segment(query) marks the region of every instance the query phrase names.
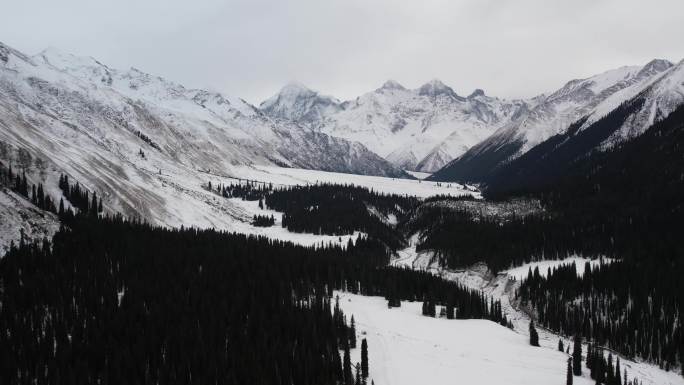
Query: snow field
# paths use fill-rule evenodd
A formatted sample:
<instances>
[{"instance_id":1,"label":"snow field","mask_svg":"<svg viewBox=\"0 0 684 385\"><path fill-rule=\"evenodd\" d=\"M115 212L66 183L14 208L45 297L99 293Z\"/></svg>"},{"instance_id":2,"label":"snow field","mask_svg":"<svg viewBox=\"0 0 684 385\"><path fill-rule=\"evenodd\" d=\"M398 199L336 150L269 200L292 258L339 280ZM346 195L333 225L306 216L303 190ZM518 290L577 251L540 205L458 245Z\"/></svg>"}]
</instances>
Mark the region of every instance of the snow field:
<instances>
[{"instance_id":1,"label":"snow field","mask_svg":"<svg viewBox=\"0 0 684 385\"><path fill-rule=\"evenodd\" d=\"M387 309L386 300L380 297L367 297L340 292L340 305L349 320L354 314L358 336L357 348L352 351L352 363L360 362L360 342L363 337L368 341L370 378L378 385L453 384L508 384L545 385L564 382L568 355L554 350L529 346L527 337L487 320L451 320L421 316L421 302L403 302L400 308ZM589 378L575 377L575 385L594 384Z\"/></svg>"},{"instance_id":2,"label":"snow field","mask_svg":"<svg viewBox=\"0 0 684 385\"><path fill-rule=\"evenodd\" d=\"M431 252L416 253L415 246L418 237L414 235L410 246L398 252L398 256L390 263L395 266L400 266L429 271L446 279L458 282L473 289L482 291L486 295L501 301L502 311L514 326L514 332L522 337L527 344L529 338L528 329L530 319L527 313L520 308L515 299L515 290L527 273L529 268L539 267L541 275L546 275L547 269L564 264L575 262L578 275L582 275L584 268L584 263L588 261L594 267L600 263L600 259L590 259L578 256L572 256L564 259L533 262L501 272L496 275L492 274L484 264L478 264L462 270L451 270L440 267L434 260ZM652 364L632 361L620 356L621 368L626 369L630 379L636 377L646 385L684 385L684 377L674 371L667 372ZM564 346L572 345L572 339L561 337L557 334L538 326L539 340L542 349L556 352L559 338L563 339ZM583 366L583 373L586 377L587 383L595 383L588 376L587 368ZM563 370L562 376L550 383L562 383L565 379ZM586 359L587 344L583 344L583 355ZM575 377L575 384L580 384L582 379ZM604 258L603 263L611 263L612 259ZM360 316L354 316L357 323L361 322ZM486 384L490 382L480 381L474 383ZM420 315L420 307L416 314Z\"/></svg>"},{"instance_id":3,"label":"snow field","mask_svg":"<svg viewBox=\"0 0 684 385\"><path fill-rule=\"evenodd\" d=\"M255 165L251 166L235 166L230 169L229 174L232 178L257 181L279 185L303 185L320 183L343 184L352 184L356 186L363 187L382 193L415 196L419 198L424 198L439 194L456 196L468 194L481 199L480 191L472 191L473 187L468 187L455 183L441 183L407 179L339 173L315 170ZM230 179L225 182L230 183Z\"/></svg>"}]
</instances>

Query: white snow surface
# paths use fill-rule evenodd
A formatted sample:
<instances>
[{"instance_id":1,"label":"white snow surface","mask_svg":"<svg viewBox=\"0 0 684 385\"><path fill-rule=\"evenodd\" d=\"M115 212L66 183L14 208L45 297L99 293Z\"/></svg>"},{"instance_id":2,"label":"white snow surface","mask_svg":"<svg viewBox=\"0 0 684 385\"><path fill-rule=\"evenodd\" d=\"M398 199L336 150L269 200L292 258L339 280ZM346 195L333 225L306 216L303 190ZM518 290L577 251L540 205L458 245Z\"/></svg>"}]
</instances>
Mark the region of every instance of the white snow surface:
<instances>
[{"instance_id":1,"label":"white snow surface","mask_svg":"<svg viewBox=\"0 0 684 385\"><path fill-rule=\"evenodd\" d=\"M575 263L576 272L579 277L583 276L585 264L588 262L592 268L592 269L602 264L608 264L613 262L613 259L609 258L596 258L592 259L575 255L563 259L553 260L544 260L527 263L520 266L509 269L503 272L510 277L512 277L519 281L526 279L530 268L533 272L538 267L540 276L546 277L549 269L553 270L553 269L563 265Z\"/></svg>"},{"instance_id":2,"label":"white snow surface","mask_svg":"<svg viewBox=\"0 0 684 385\"><path fill-rule=\"evenodd\" d=\"M418 179L424 179L430 176L432 174L430 173L417 171L403 170L405 171L412 176Z\"/></svg>"},{"instance_id":3,"label":"white snow surface","mask_svg":"<svg viewBox=\"0 0 684 385\"><path fill-rule=\"evenodd\" d=\"M304 169L254 165L254 166L233 166L229 173L230 177L253 180L261 182L272 183L276 185L303 185L323 183L340 184L349 184L370 189L376 192L388 194L408 195L423 198L435 195L450 195L454 196L467 195L472 195L477 198L481 198L481 193L471 186L466 186L456 183L443 183L397 178L380 177L364 175L339 173Z\"/></svg>"},{"instance_id":4,"label":"white snow surface","mask_svg":"<svg viewBox=\"0 0 684 385\"><path fill-rule=\"evenodd\" d=\"M340 306L347 316L355 316L359 347L361 338L366 338L368 342L370 378L378 385L453 384L505 384L546 385L564 382L568 355L551 349L530 347L527 337L488 320L451 320L421 316L421 302L402 302L401 307L388 309L386 299L379 297L367 297L340 292ZM575 385L594 384L588 377L575 377ZM360 361L360 348L356 348L352 356L353 363Z\"/></svg>"}]
</instances>

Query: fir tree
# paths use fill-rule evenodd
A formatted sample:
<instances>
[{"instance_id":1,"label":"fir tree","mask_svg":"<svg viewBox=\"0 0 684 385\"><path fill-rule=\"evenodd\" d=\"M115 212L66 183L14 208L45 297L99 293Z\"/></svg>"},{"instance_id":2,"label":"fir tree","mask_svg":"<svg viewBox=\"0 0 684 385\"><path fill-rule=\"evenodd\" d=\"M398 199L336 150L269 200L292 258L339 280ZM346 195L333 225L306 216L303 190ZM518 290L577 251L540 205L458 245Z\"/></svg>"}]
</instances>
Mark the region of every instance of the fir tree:
<instances>
[{"instance_id":1,"label":"fir tree","mask_svg":"<svg viewBox=\"0 0 684 385\"><path fill-rule=\"evenodd\" d=\"M560 352L564 352L564 346L562 340L563 339L559 339L558 344L558 349Z\"/></svg>"},{"instance_id":2,"label":"fir tree","mask_svg":"<svg viewBox=\"0 0 684 385\"><path fill-rule=\"evenodd\" d=\"M350 348L355 349L356 347L357 342L356 337L356 332L354 316L352 314L349 334Z\"/></svg>"},{"instance_id":3,"label":"fir tree","mask_svg":"<svg viewBox=\"0 0 684 385\"><path fill-rule=\"evenodd\" d=\"M349 344L344 342L344 346L343 369L343 374L344 380L346 385L353 385L354 383L352 372L350 355Z\"/></svg>"},{"instance_id":4,"label":"fir tree","mask_svg":"<svg viewBox=\"0 0 684 385\"><path fill-rule=\"evenodd\" d=\"M364 379L368 378L369 374L368 348L368 346L366 338L362 338L361 351L361 365L362 375Z\"/></svg>"},{"instance_id":5,"label":"fir tree","mask_svg":"<svg viewBox=\"0 0 684 385\"><path fill-rule=\"evenodd\" d=\"M582 352L581 337L575 334L574 341L573 352L572 357L573 363L574 375L578 376L582 375L581 374Z\"/></svg>"},{"instance_id":6,"label":"fir tree","mask_svg":"<svg viewBox=\"0 0 684 385\"><path fill-rule=\"evenodd\" d=\"M572 385L573 383L573 371L572 362L571 358L568 358L567 363L566 381L566 385Z\"/></svg>"},{"instance_id":7,"label":"fir tree","mask_svg":"<svg viewBox=\"0 0 684 385\"><path fill-rule=\"evenodd\" d=\"M530 345L535 346L540 346L539 343L539 337L536 329L534 325L534 321L532 320L531 319L529 326L530 341Z\"/></svg>"}]
</instances>

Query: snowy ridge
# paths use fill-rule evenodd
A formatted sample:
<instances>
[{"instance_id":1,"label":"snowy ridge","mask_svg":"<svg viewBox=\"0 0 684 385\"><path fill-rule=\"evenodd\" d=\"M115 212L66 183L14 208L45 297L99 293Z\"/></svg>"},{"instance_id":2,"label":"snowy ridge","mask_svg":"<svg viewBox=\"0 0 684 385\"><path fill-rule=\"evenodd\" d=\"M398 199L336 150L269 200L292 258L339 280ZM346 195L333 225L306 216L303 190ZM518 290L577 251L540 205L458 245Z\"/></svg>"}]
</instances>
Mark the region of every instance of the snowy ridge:
<instances>
[{"instance_id":1,"label":"snowy ridge","mask_svg":"<svg viewBox=\"0 0 684 385\"><path fill-rule=\"evenodd\" d=\"M389 80L379 88L352 100L340 103L334 98L322 96L302 86L287 86L279 93L261 104L261 111L270 116L306 125L333 136L359 142L400 168L429 172L435 171L476 143L484 139L500 125L512 118L526 103L522 101L508 101L488 96L481 90L477 90L467 97L460 96L450 87L438 80L433 80L414 90L407 89L395 81Z\"/></svg>"},{"instance_id":2,"label":"snowy ridge","mask_svg":"<svg viewBox=\"0 0 684 385\"><path fill-rule=\"evenodd\" d=\"M608 146L641 135L647 128L666 117L680 105L684 103L684 59L675 65L667 67L667 69L658 74L657 70L666 66L662 63L654 61L649 68L645 67L642 71L655 72L659 75L651 77L645 82L636 87L624 89L617 95L613 95L604 101L594 109L582 127L584 129L610 112L625 100L638 99L644 99L644 106L632 115L603 145Z\"/></svg>"},{"instance_id":3,"label":"snowy ridge","mask_svg":"<svg viewBox=\"0 0 684 385\"><path fill-rule=\"evenodd\" d=\"M628 120L611 141L622 140L640 134L655 121L664 117L683 101L681 88L677 84L681 63L675 66L667 60L655 59L642 66L627 66L612 70L584 79L572 80L553 93L534 98L530 110L522 110L517 117L499 128L489 137L473 146L442 169L436 178L456 180L482 180L497 167L513 160L554 135L565 133L570 125L583 118L587 118L582 128L586 127L607 114L623 103L644 94L647 101L643 112L638 114L635 118ZM650 113L646 112L647 108L656 112Z\"/></svg>"}]
</instances>

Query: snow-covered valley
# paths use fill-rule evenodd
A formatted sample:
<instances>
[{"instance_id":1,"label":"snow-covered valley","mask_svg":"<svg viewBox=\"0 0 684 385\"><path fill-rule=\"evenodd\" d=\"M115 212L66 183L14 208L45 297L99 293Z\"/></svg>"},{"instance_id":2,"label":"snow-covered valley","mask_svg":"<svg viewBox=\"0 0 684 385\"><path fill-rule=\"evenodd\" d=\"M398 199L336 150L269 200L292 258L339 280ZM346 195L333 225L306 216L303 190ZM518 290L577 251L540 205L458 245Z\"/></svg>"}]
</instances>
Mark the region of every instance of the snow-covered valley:
<instances>
[{"instance_id":1,"label":"snow-covered valley","mask_svg":"<svg viewBox=\"0 0 684 385\"><path fill-rule=\"evenodd\" d=\"M586 262L594 268L602 263L610 263L611 259L591 259L578 256L571 256L561 259L532 262L493 274L485 264L478 264L466 269L454 270L442 267L436 261L432 252L416 252L415 248L418 237L413 236L409 248L399 251L391 265L430 272L445 279L457 282L500 301L504 313L514 326L514 332L491 321L433 319L421 315L420 303L403 303L400 309L387 309L386 300L379 298L367 298L345 294L350 298L348 308L360 325L368 324L368 330L372 331L369 341L375 339L381 351L379 360L387 360L383 355L396 355L399 360L409 360L402 368L414 367L417 373L437 373L433 384L449 383L449 380L471 370L472 366L485 365L493 361L501 365L493 374L481 367L473 372L474 377L467 378L474 383L535 383L544 384L560 382L564 379L566 355L557 351L559 337L567 347L571 345L571 339L538 327L541 348L529 347L529 311L521 306L515 296L516 290L529 271L537 268L545 276L547 269L574 262L578 276L582 274ZM630 360L621 356L622 363L630 378L637 377L645 384L660 385L684 385L684 378L676 371L666 371L652 364ZM406 327L401 334L381 333L384 323L397 327ZM595 383L586 374L575 383ZM448 358L439 356L440 349L449 353ZM480 350L474 349L469 345L488 347ZM429 330L440 330L439 334L430 334ZM406 353L396 353L405 348ZM367 314L367 322L361 314ZM387 375L381 371L380 378ZM485 373L491 377L480 377ZM461 334L465 329L471 332ZM433 338L425 338L426 333ZM588 347L584 343L583 352ZM512 338L508 333L515 334Z\"/></svg>"}]
</instances>

